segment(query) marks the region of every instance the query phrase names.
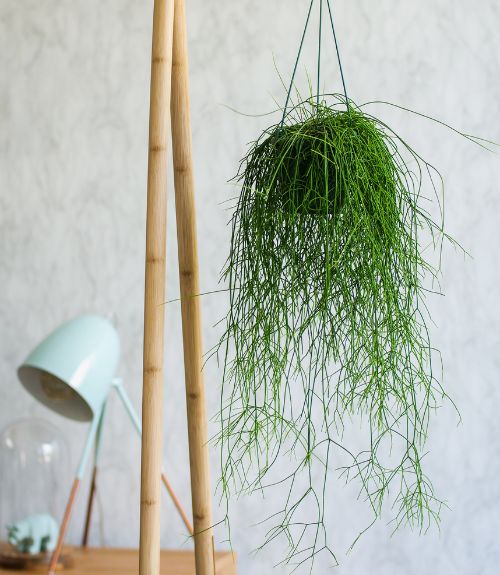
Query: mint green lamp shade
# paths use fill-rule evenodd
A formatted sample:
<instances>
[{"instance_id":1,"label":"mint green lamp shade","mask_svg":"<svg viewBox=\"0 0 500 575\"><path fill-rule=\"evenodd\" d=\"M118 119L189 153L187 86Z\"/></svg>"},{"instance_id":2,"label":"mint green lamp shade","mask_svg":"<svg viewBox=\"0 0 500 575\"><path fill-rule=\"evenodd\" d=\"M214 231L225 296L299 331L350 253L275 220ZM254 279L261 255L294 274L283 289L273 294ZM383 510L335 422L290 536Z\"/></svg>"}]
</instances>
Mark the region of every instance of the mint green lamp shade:
<instances>
[{"instance_id":1,"label":"mint green lamp shade","mask_svg":"<svg viewBox=\"0 0 500 575\"><path fill-rule=\"evenodd\" d=\"M43 340L29 355L18 369L19 379L28 392L48 408L70 419L81 421L89 421L100 414L104 402L108 395L117 366L120 352L119 337L113 325L105 318L95 315L81 315L61 325Z\"/></svg>"}]
</instances>

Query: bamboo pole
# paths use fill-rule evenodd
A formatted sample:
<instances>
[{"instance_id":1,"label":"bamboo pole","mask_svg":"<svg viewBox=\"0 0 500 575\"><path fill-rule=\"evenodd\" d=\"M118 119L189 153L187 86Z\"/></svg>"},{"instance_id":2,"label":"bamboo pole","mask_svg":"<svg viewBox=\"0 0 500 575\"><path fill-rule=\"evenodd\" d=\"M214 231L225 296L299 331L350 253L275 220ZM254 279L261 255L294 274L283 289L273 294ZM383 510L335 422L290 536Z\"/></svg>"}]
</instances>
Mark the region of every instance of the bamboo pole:
<instances>
[{"instance_id":1,"label":"bamboo pole","mask_svg":"<svg viewBox=\"0 0 500 575\"><path fill-rule=\"evenodd\" d=\"M212 524L210 477L209 473L207 423L204 386L202 374L202 351L197 244L196 223L189 96L188 58L187 47L185 5L184 0L175 0L172 66L171 118L178 250L186 395L189 443L191 483L194 529L196 575L215 575Z\"/></svg>"},{"instance_id":2,"label":"bamboo pole","mask_svg":"<svg viewBox=\"0 0 500 575\"><path fill-rule=\"evenodd\" d=\"M171 80L173 22L174 0L154 0L151 72L147 200L145 284L143 374L141 485L140 547L139 560L139 575L160 575L160 514L163 418L163 371L166 246L167 152Z\"/></svg>"}]
</instances>

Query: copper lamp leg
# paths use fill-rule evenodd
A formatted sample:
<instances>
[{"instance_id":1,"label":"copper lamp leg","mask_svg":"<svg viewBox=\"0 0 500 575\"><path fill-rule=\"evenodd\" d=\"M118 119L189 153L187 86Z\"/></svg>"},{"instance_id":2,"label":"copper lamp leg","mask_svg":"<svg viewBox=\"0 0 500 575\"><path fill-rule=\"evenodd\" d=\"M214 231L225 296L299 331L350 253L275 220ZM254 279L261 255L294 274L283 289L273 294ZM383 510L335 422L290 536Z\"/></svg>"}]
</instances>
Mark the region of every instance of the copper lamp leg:
<instances>
[{"instance_id":1,"label":"copper lamp leg","mask_svg":"<svg viewBox=\"0 0 500 575\"><path fill-rule=\"evenodd\" d=\"M113 383L113 384L134 427L140 438L142 435L142 425L140 420L120 379L116 378ZM193 528L189 519L167 476L165 472L162 471L161 478L168 493L186 528L190 535L193 536Z\"/></svg>"},{"instance_id":2,"label":"copper lamp leg","mask_svg":"<svg viewBox=\"0 0 500 575\"><path fill-rule=\"evenodd\" d=\"M80 478L75 478L66 507L59 533L57 544L51 558L48 571L49 575L55 575L58 561L61 554L64 538L71 513L80 483Z\"/></svg>"},{"instance_id":3,"label":"copper lamp leg","mask_svg":"<svg viewBox=\"0 0 500 575\"><path fill-rule=\"evenodd\" d=\"M61 554L64 539L77 492L82 478L84 474L99 425L102 419L102 411L101 414L96 415L92 421L80 460L79 466L77 472L76 477L73 483L60 528L56 547L52 555L48 571L49 575L55 575L58 561Z\"/></svg>"},{"instance_id":4,"label":"copper lamp leg","mask_svg":"<svg viewBox=\"0 0 500 575\"><path fill-rule=\"evenodd\" d=\"M180 501L176 495L174 490L166 474L162 472L161 478L168 493L185 526L190 535L194 535L194 531L190 521Z\"/></svg>"}]
</instances>

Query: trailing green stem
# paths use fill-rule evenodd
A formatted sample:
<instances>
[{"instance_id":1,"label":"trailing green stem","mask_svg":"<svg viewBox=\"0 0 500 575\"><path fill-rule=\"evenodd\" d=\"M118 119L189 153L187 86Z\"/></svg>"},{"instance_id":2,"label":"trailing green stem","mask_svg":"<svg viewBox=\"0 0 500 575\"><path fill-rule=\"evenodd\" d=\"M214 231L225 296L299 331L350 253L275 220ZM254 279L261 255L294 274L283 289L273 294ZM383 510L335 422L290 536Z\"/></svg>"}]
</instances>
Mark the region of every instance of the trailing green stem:
<instances>
[{"instance_id":1,"label":"trailing green stem","mask_svg":"<svg viewBox=\"0 0 500 575\"><path fill-rule=\"evenodd\" d=\"M283 510L272 517L277 524L267 533L266 544L284 535L290 547L285 562L313 558L320 550L329 548L324 528L327 475L335 449L346 480L356 479L375 516L380 516L384 499L389 496L395 507L395 524L409 523L424 531L438 517L441 505L421 467L430 414L445 396L434 368L437 353L430 344L425 303L426 284L437 280L438 270L423 256L422 239L430 239L439 250L443 237L443 221L434 221L421 204L423 181L428 180L439 201L441 175L387 126L340 95L332 95L329 105L308 100L287 111L283 122L269 128L251 147L240 168L241 193L232 220L231 250L223 275L228 284L230 303L225 332L219 347L225 358L221 417L222 483L224 494L287 488ZM345 444L343 428L355 415L363 422L366 435L360 450ZM290 475L277 477L275 463L284 456L294 461Z\"/></svg>"}]
</instances>

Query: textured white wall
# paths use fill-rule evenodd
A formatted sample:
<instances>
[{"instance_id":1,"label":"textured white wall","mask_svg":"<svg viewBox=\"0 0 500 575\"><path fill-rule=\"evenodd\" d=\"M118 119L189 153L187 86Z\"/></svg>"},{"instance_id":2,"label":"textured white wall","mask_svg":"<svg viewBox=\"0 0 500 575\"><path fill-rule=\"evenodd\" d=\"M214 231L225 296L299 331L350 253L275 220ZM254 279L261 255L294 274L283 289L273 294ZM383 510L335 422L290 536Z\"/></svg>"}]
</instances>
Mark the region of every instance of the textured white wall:
<instances>
[{"instance_id":1,"label":"textured white wall","mask_svg":"<svg viewBox=\"0 0 500 575\"><path fill-rule=\"evenodd\" d=\"M21 416L38 415L56 422L68 434L75 462L85 430L38 407L17 383L14 370L26 352L57 324L83 311L116 314L124 350L120 370L135 405L140 407L143 277L151 3L123 0L0 0L0 427ZM332 542L342 562L338 574L495 574L500 563L500 423L498 417L500 394L500 307L497 303L500 276L499 163L497 158L422 120L381 108L376 109L442 170L447 180L447 227L474 257L468 260L446 248L442 280L446 298L433 298L431 305L437 326L433 331L434 342L442 350L446 369L444 383L462 411L463 423L458 428L454 411L445 407L432 425L427 470L453 510L444 512L441 530L420 537L405 530L390 538L391 529L382 521L373 527L349 556L343 552L363 525L364 507L339 482L336 502L329 512L333 523ZM385 99L434 115L472 133L500 141L500 9L497 0L337 1L338 28L350 95L357 101ZM256 137L269 119L236 115L223 105L254 114L274 109L272 96L284 100L272 59L288 78L303 23L307 0L190 2L188 7L202 291L217 289L218 274L227 252L229 214L222 202L236 192L226 181L233 175L247 142ZM139 445L116 399L112 401L106 432L98 508L91 537L93 544L135 546L138 541ZM189 502L179 307L175 302L167 306L167 338L165 462L183 501ZM280 558L280 548L269 549L254 557L249 554L262 540L263 530L252 525L270 504L255 498L239 502L234 508L232 533L241 573L282 573L271 565ZM205 349L215 345L220 332L212 327L224 312L225 295L203 297ZM168 294L171 299L178 294L173 206L169 203ZM163 545L188 545L170 504L164 501ZM210 414L216 413L221 372L214 361L205 368ZM325 89L339 90L332 44L325 44ZM84 504L80 498L70 536L77 542ZM314 72L313 40L302 63ZM327 572L326 556L315 565L314 574ZM217 449L211 450L214 483L217 473ZM217 538L222 541L227 534L219 528Z\"/></svg>"}]
</instances>

